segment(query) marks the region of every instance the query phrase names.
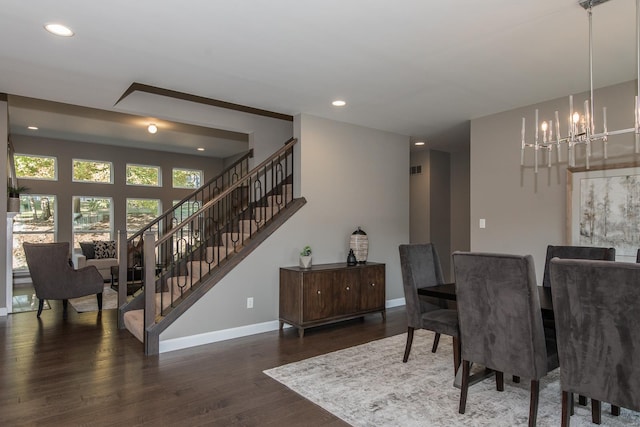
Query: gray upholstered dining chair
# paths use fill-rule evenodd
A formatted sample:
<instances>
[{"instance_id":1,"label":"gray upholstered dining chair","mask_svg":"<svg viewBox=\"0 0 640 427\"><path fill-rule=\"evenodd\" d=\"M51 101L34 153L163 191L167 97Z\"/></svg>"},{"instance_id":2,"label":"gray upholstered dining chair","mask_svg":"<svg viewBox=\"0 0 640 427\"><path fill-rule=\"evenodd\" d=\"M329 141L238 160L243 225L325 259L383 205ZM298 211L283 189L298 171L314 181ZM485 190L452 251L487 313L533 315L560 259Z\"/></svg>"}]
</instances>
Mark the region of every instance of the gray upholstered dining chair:
<instances>
[{"instance_id":1,"label":"gray upholstered dining chair","mask_svg":"<svg viewBox=\"0 0 640 427\"><path fill-rule=\"evenodd\" d=\"M74 270L69 263L69 242L33 244L24 242L23 246L29 271L37 298L39 302L37 317L40 317L45 299L63 300L63 317L67 315L68 299L89 295L96 294L99 311L102 309L102 294L104 286L104 280L95 266L89 266Z\"/></svg>"},{"instance_id":2,"label":"gray upholstered dining chair","mask_svg":"<svg viewBox=\"0 0 640 427\"><path fill-rule=\"evenodd\" d=\"M440 334L453 336L454 358L454 369L456 373L459 365L459 350L457 310L447 308L446 301L436 301L418 295L417 288L433 286L444 283L441 265L435 246L431 243L424 244L404 244L399 246L399 250L408 323L408 330L403 362L407 362L411 348L415 329L424 329L436 332L431 352L436 352L439 340Z\"/></svg>"},{"instance_id":3,"label":"gray upholstered dining chair","mask_svg":"<svg viewBox=\"0 0 640 427\"><path fill-rule=\"evenodd\" d=\"M554 345L546 345L533 259L530 255L522 256L499 254L464 252L454 252L453 257L456 285L462 359L462 381L459 412L465 413L469 386L470 362L478 363L496 372L496 386L498 391L504 391L504 372L508 372L519 378L523 377L531 380L529 427L536 424L539 390L539 380L558 365L557 355L553 354Z\"/></svg>"},{"instance_id":4,"label":"gray upholstered dining chair","mask_svg":"<svg viewBox=\"0 0 640 427\"><path fill-rule=\"evenodd\" d=\"M609 262L585 260L552 259L550 268L552 292L558 342L558 353L561 369L562 409L562 426L568 426L573 402L572 394L577 393L592 398L592 422L599 424L601 419L600 402L608 402L615 406L640 411L640 330L637 326L637 315L640 310L640 265L633 263Z\"/></svg>"},{"instance_id":5,"label":"gray upholstered dining chair","mask_svg":"<svg viewBox=\"0 0 640 427\"><path fill-rule=\"evenodd\" d=\"M585 259L594 260L615 261L616 252L614 248L582 246L562 246L548 245L546 255L544 275L542 284L547 287L551 287L550 280L549 266L552 258L573 259Z\"/></svg>"}]
</instances>

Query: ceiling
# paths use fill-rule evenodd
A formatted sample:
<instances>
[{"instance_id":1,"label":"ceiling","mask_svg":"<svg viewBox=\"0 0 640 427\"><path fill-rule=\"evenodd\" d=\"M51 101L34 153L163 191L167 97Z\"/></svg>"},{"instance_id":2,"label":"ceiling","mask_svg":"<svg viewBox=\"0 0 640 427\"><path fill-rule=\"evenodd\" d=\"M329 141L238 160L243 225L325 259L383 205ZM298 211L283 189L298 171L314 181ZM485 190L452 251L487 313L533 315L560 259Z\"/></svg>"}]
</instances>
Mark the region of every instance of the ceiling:
<instances>
[{"instance_id":1,"label":"ceiling","mask_svg":"<svg viewBox=\"0 0 640 427\"><path fill-rule=\"evenodd\" d=\"M111 123L116 123L115 117L129 117L130 134L121 129L95 138L109 140L128 138L149 120L166 121L167 127L194 126L196 135L214 127L228 132L209 136L229 145L251 132L251 126L226 127L214 120L188 123L172 123L172 117L147 117L144 104L128 109L116 103L128 87L135 82L290 115L304 113L411 136L413 140L442 140L448 133L474 118L588 90L588 16L577 0L450 0L438 2L419 0L313 0L230 1L192 0L187 3L174 0L113 0L106 2L32 0L3 2L0 23L0 92L10 94L10 130L15 133L32 120L63 121L51 110L31 108L25 97L113 112ZM635 8L634 0L612 0L593 8L595 88L631 80L636 77ZM71 39L52 36L43 29L44 23L64 23L76 33ZM194 150L183 139L169 138L158 145L170 150ZM53 133L72 132L75 119ZM348 105L338 108L330 104L335 99L344 99ZM12 99L22 99L22 105L13 106ZM99 127L95 121L90 128L97 134Z\"/></svg>"}]
</instances>

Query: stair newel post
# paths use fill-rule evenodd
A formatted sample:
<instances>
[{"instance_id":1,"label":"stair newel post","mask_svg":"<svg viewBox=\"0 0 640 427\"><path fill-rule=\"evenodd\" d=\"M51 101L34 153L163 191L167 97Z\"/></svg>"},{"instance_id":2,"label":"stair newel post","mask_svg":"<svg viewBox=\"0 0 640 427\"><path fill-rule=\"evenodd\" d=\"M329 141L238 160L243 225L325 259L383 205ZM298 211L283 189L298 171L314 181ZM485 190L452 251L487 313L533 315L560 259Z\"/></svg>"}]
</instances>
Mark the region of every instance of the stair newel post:
<instances>
[{"instance_id":1,"label":"stair newel post","mask_svg":"<svg viewBox=\"0 0 640 427\"><path fill-rule=\"evenodd\" d=\"M155 233L149 230L144 233L143 241L144 273L144 319L145 341L145 346L148 354L150 344L149 339L148 328L154 324L156 315L155 310L156 278L155 239Z\"/></svg>"},{"instance_id":2,"label":"stair newel post","mask_svg":"<svg viewBox=\"0 0 640 427\"><path fill-rule=\"evenodd\" d=\"M118 230L118 244L117 248L118 264L118 308L127 302L127 269L129 268L128 263L128 246L126 230Z\"/></svg>"}]
</instances>

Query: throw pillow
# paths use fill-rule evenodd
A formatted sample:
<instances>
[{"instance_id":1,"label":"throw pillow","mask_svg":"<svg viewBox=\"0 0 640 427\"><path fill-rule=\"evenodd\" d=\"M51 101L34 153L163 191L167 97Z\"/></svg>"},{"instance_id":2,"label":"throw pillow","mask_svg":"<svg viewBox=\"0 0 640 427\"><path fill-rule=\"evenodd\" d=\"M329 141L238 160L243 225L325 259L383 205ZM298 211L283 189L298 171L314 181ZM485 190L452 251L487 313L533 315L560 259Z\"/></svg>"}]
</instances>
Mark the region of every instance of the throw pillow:
<instances>
[{"instance_id":1,"label":"throw pillow","mask_svg":"<svg viewBox=\"0 0 640 427\"><path fill-rule=\"evenodd\" d=\"M94 259L95 257L95 252L94 243L86 242L80 242L82 253L86 258L87 259Z\"/></svg>"},{"instance_id":2,"label":"throw pillow","mask_svg":"<svg viewBox=\"0 0 640 427\"><path fill-rule=\"evenodd\" d=\"M95 253L95 259L113 258L117 257L116 256L116 241L94 241Z\"/></svg>"}]
</instances>

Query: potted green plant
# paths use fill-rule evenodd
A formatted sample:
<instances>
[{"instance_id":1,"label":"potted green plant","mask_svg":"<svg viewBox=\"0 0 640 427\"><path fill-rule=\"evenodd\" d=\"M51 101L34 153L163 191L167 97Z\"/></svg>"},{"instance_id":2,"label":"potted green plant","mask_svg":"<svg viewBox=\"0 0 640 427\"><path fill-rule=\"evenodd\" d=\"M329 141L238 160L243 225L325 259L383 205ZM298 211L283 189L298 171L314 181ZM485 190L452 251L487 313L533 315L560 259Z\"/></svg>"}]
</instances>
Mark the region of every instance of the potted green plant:
<instances>
[{"instance_id":1,"label":"potted green plant","mask_svg":"<svg viewBox=\"0 0 640 427\"><path fill-rule=\"evenodd\" d=\"M8 184L7 189L8 200L7 209L8 212L20 212L20 194L28 190L27 187Z\"/></svg>"},{"instance_id":2,"label":"potted green plant","mask_svg":"<svg viewBox=\"0 0 640 427\"><path fill-rule=\"evenodd\" d=\"M300 253L300 267L307 269L311 267L312 261L312 251L311 247L308 245L304 247Z\"/></svg>"}]
</instances>

